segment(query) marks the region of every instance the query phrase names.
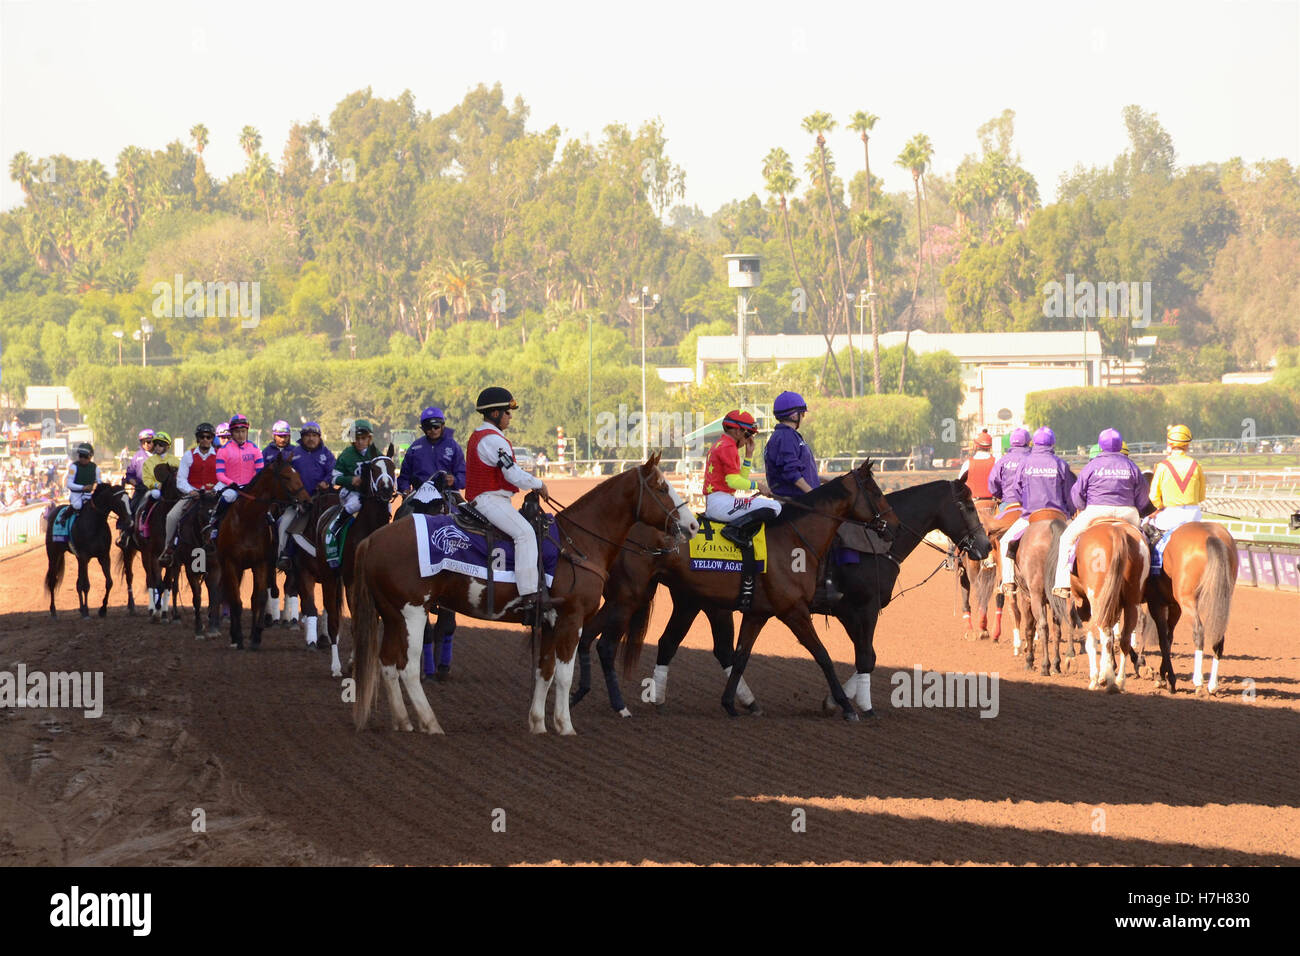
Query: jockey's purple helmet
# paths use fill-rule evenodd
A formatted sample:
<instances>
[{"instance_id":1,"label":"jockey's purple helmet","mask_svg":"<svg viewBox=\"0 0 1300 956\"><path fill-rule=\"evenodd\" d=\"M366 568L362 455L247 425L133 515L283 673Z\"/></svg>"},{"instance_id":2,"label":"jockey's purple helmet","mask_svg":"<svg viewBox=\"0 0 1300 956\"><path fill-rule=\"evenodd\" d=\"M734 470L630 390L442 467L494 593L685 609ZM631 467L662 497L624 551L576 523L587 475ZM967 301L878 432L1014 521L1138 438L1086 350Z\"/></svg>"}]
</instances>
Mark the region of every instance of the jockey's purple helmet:
<instances>
[{"instance_id":1,"label":"jockey's purple helmet","mask_svg":"<svg viewBox=\"0 0 1300 956\"><path fill-rule=\"evenodd\" d=\"M1036 430L1033 436L1033 443L1036 446L1049 447L1054 447L1056 439L1053 430L1048 427L1044 426Z\"/></svg>"},{"instance_id":2,"label":"jockey's purple helmet","mask_svg":"<svg viewBox=\"0 0 1300 956\"><path fill-rule=\"evenodd\" d=\"M1107 428L1100 433L1098 441L1101 451L1106 452L1118 452L1122 449L1124 442L1122 435L1118 430L1111 428Z\"/></svg>"},{"instance_id":3,"label":"jockey's purple helmet","mask_svg":"<svg viewBox=\"0 0 1300 956\"><path fill-rule=\"evenodd\" d=\"M291 433L289 423L285 420L277 420L272 427L272 436L290 436Z\"/></svg>"},{"instance_id":4,"label":"jockey's purple helmet","mask_svg":"<svg viewBox=\"0 0 1300 956\"><path fill-rule=\"evenodd\" d=\"M796 412L807 410L807 404L800 394L790 391L784 391L776 397L773 406L774 415L779 421Z\"/></svg>"},{"instance_id":5,"label":"jockey's purple helmet","mask_svg":"<svg viewBox=\"0 0 1300 956\"><path fill-rule=\"evenodd\" d=\"M424 409L420 415L420 421L421 427L433 420L445 420L444 411L440 408L435 406L431 406Z\"/></svg>"},{"instance_id":6,"label":"jockey's purple helmet","mask_svg":"<svg viewBox=\"0 0 1300 956\"><path fill-rule=\"evenodd\" d=\"M310 433L314 433L319 437L321 434L321 430L319 424L313 421L308 421L303 424L300 429L300 437Z\"/></svg>"},{"instance_id":7,"label":"jockey's purple helmet","mask_svg":"<svg viewBox=\"0 0 1300 956\"><path fill-rule=\"evenodd\" d=\"M1010 434L1010 445L1014 447L1027 447L1030 443L1030 434L1027 428L1022 427L1018 427Z\"/></svg>"}]
</instances>

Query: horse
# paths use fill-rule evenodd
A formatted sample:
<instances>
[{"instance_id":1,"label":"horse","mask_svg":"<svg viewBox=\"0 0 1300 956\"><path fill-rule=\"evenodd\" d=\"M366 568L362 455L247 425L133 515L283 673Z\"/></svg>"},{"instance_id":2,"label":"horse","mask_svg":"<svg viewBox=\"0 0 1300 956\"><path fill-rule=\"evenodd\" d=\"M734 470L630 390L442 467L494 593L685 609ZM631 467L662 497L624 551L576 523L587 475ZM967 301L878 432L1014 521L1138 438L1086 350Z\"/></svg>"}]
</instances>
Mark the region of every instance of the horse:
<instances>
[{"instance_id":1,"label":"horse","mask_svg":"<svg viewBox=\"0 0 1300 956\"><path fill-rule=\"evenodd\" d=\"M405 494L392 519L396 521L413 513L444 515L456 513L464 500L456 490L442 487L452 479L444 473L437 473L421 486ZM426 647L432 646L428 659L436 665L432 673L426 671L424 676L433 678L440 682L450 679L453 650L453 638L456 627L456 617L454 612L441 608L434 623L426 623L424 641ZM438 490L437 497L427 501L421 501L416 498L431 482Z\"/></svg>"},{"instance_id":2,"label":"horse","mask_svg":"<svg viewBox=\"0 0 1300 956\"><path fill-rule=\"evenodd\" d=\"M1161 656L1160 676L1171 693L1175 690L1175 677L1170 657L1174 629L1184 613L1193 623L1194 662L1193 681L1196 696L1214 695L1218 688L1218 668L1223 652L1226 628L1238 571L1238 557L1235 542L1224 526L1213 522L1195 521L1181 525L1173 531L1163 553L1163 572L1149 577L1146 584L1145 597L1159 637ZM1202 661L1207 634L1213 655L1208 686L1203 685Z\"/></svg>"},{"instance_id":3,"label":"horse","mask_svg":"<svg viewBox=\"0 0 1300 956\"><path fill-rule=\"evenodd\" d=\"M1025 634L1025 650L1024 669L1034 669L1036 647L1042 647L1040 673L1044 676L1061 673L1061 655L1062 629L1066 632L1067 658L1073 658L1073 631L1069 608L1065 601L1050 594L1062 534L1068 523L1068 516L1055 509L1037 510L1031 517L1029 526L1017 544L1017 553L1014 560L1017 589L1014 606L1016 643L1018 648L1022 626Z\"/></svg>"},{"instance_id":4,"label":"horse","mask_svg":"<svg viewBox=\"0 0 1300 956\"><path fill-rule=\"evenodd\" d=\"M477 578L446 570L426 579L420 576L415 515L380 528L359 544L351 593L356 683L354 722L358 729L364 728L374 707L379 676L386 686L394 730L413 730L402 696L402 685L410 697L421 731L443 733L418 678L427 612L442 607L477 618L523 622L512 583L496 582L495 598L502 603L489 614L485 584ZM560 735L575 734L568 709L575 651L582 628L596 611L611 566L633 523L662 524L672 535L681 531L675 517L681 502L663 477L657 452L645 462L603 482L555 516L555 528L562 544L551 591L558 596L537 610L537 666L528 721L531 733L545 733L545 700L553 679L556 684L553 720ZM377 624L383 620L382 638Z\"/></svg>"},{"instance_id":5,"label":"horse","mask_svg":"<svg viewBox=\"0 0 1300 956\"><path fill-rule=\"evenodd\" d=\"M356 548L371 533L389 523L391 504L396 490L392 443L385 453L364 463L360 491L362 503L347 533L340 568L331 568L325 554L326 531L341 507L336 496L324 494L314 497L306 534L301 537L308 547L299 546L293 558L293 585L302 598L302 611L307 629L306 641L309 647L317 646L318 610L315 598L315 584L321 583L326 635L331 654L331 676L342 677L342 670L337 645L342 616L344 593L354 577Z\"/></svg>"},{"instance_id":6,"label":"horse","mask_svg":"<svg viewBox=\"0 0 1300 956\"><path fill-rule=\"evenodd\" d=\"M260 646L263 627L262 617L267 599L268 550L274 548L274 530L266 517L271 502L292 500L307 501L309 497L297 472L285 458L277 458L254 476L238 493L238 497L224 515L218 533L216 550L220 569L220 579L231 620L231 647L244 650L240 589L243 571L250 568L253 578L251 647L254 651Z\"/></svg>"},{"instance_id":7,"label":"horse","mask_svg":"<svg viewBox=\"0 0 1300 956\"><path fill-rule=\"evenodd\" d=\"M1103 682L1108 693L1122 690L1125 682L1125 654L1138 667L1137 654L1131 637L1135 631L1149 562L1145 541L1140 531L1122 520L1102 518L1091 524L1076 541L1076 571L1071 578L1072 597L1081 620L1091 625L1087 635L1090 680L1089 689L1095 689ZM1101 660L1099 668L1093 627L1099 635ZM1115 671L1116 650L1121 652L1117 677Z\"/></svg>"},{"instance_id":8,"label":"horse","mask_svg":"<svg viewBox=\"0 0 1300 956\"><path fill-rule=\"evenodd\" d=\"M986 559L975 559L964 552L957 557L957 581L961 595L965 639L969 641L989 639L991 635L988 629L988 604L997 589L995 585L998 579L996 562L991 567ZM989 526L998 520L991 500L975 501L975 508L986 535L992 540ZM1003 606L1002 595L998 593L997 610L993 637L996 641L1000 635L1001 618ZM972 595L976 611L972 621Z\"/></svg>"},{"instance_id":9,"label":"horse","mask_svg":"<svg viewBox=\"0 0 1300 956\"><path fill-rule=\"evenodd\" d=\"M175 606L179 587L179 574L175 567L165 567L158 560L167 543L165 529L167 513L180 499L176 483L177 469L169 464L159 464L153 467L161 497L154 499L151 495L143 499L133 521L129 540L134 550L139 553L146 580L151 622L157 624L167 620L170 608L172 621L179 620L179 608Z\"/></svg>"},{"instance_id":10,"label":"horse","mask_svg":"<svg viewBox=\"0 0 1300 956\"><path fill-rule=\"evenodd\" d=\"M809 609L815 595L819 571L841 524L847 520L866 523L892 534L899 521L872 475L870 459L855 470L829 481L796 501L786 502L780 515L765 522L768 557L764 572L755 575L751 606L745 611L737 653L733 658L722 700L723 709L732 716L739 716L734 705L738 697L751 713L758 712L751 694L742 690L743 669L759 630L771 616L786 624L819 665L846 720L857 720L857 714L834 675L833 663L813 627ZM679 546L662 556L662 576L677 602L684 594L700 605L729 612L736 608L743 584L741 571L693 571L689 550ZM644 640L644 627L634 621L626 635L624 670L634 667ZM688 605L685 610L687 627L695 615Z\"/></svg>"},{"instance_id":11,"label":"horse","mask_svg":"<svg viewBox=\"0 0 1300 956\"><path fill-rule=\"evenodd\" d=\"M99 483L85 499L69 531L67 542L54 542L56 509L47 522L46 535L47 569L43 584L50 597L50 616L56 618L55 593L63 579L65 554L70 551L78 560L77 591L81 618L89 618L88 596L89 592L89 563L93 558L99 561L105 580L105 593L98 615L105 618L112 585L110 556L113 537L108 524L108 515L113 512L123 519L129 518L129 494L122 486Z\"/></svg>"},{"instance_id":12,"label":"horse","mask_svg":"<svg viewBox=\"0 0 1300 956\"><path fill-rule=\"evenodd\" d=\"M841 622L855 645L855 675L842 687L846 696L854 695L863 716L875 716L870 701L870 676L875 667L874 634L879 611L890 602L900 565L931 530L941 530L960 546L961 553L974 552L978 560L989 553L989 545L965 482L936 481L884 495L884 501L897 517L901 531L896 532L887 555L860 554L859 563L838 565L832 573L843 596L830 610ZM674 609L659 643L654 677L654 704L664 707L669 665L696 616L702 611L710 621L715 656L728 678L733 661L732 605L710 605L699 600L690 589L666 579ZM671 561L652 560L648 569L646 559L624 553L611 573L611 586L620 581L621 593L616 598L607 587L605 612L612 607L616 616L622 603L622 616L632 644L641 643L657 584L671 568ZM597 647L611 701L617 711L623 706L611 652L621 633L615 623L599 636L594 625L584 631L583 645L589 645L589 637L601 637ZM753 714L761 714L761 707L742 679L737 686L737 700ZM641 588L645 594L636 610L627 612L629 585ZM834 696L827 696L828 707L834 707ZM635 528L630 540L641 530Z\"/></svg>"},{"instance_id":13,"label":"horse","mask_svg":"<svg viewBox=\"0 0 1300 956\"><path fill-rule=\"evenodd\" d=\"M204 533L219 498L214 492L200 492L181 519L177 528L178 541L173 562L181 562L193 600L195 639L220 636L221 606L220 571L210 536ZM208 620L206 633L202 622L201 607L205 587L208 600Z\"/></svg>"}]
</instances>

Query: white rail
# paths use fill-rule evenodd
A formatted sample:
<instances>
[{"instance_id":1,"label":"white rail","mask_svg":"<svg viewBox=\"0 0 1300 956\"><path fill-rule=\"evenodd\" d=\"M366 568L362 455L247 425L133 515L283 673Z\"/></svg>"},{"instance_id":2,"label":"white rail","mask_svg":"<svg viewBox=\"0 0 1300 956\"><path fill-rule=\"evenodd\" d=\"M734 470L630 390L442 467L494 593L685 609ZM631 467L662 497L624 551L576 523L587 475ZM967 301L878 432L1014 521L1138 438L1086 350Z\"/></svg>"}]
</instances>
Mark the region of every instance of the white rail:
<instances>
[{"instance_id":1,"label":"white rail","mask_svg":"<svg viewBox=\"0 0 1300 956\"><path fill-rule=\"evenodd\" d=\"M28 543L43 540L45 524L44 515L46 504L38 504L0 514L0 549L24 542Z\"/></svg>"}]
</instances>

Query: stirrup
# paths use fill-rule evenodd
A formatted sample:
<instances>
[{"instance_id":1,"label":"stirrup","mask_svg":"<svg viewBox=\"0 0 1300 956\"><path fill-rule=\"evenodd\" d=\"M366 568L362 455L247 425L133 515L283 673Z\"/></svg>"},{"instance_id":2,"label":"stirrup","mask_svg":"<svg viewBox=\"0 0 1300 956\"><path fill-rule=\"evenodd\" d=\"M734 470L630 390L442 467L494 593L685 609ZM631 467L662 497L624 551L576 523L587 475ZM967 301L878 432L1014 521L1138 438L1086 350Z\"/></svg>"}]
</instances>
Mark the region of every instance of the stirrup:
<instances>
[{"instance_id":1,"label":"stirrup","mask_svg":"<svg viewBox=\"0 0 1300 956\"><path fill-rule=\"evenodd\" d=\"M750 547L760 524L747 527L741 522L725 524L720 531L722 537L742 549Z\"/></svg>"},{"instance_id":2,"label":"stirrup","mask_svg":"<svg viewBox=\"0 0 1300 956\"><path fill-rule=\"evenodd\" d=\"M1072 595L1072 590L1068 587L1054 587L1051 592L1053 596L1060 598L1067 601Z\"/></svg>"},{"instance_id":3,"label":"stirrup","mask_svg":"<svg viewBox=\"0 0 1300 956\"><path fill-rule=\"evenodd\" d=\"M1015 582L1002 582L1001 587L1001 593L1008 596L1015 595L1017 592L1017 586Z\"/></svg>"},{"instance_id":4,"label":"stirrup","mask_svg":"<svg viewBox=\"0 0 1300 956\"><path fill-rule=\"evenodd\" d=\"M286 554L282 554L278 559L276 565L278 569L286 572L292 570L292 562L290 556Z\"/></svg>"},{"instance_id":5,"label":"stirrup","mask_svg":"<svg viewBox=\"0 0 1300 956\"><path fill-rule=\"evenodd\" d=\"M158 560L160 565L166 567L170 567L174 558L174 554L172 549L168 547L161 552Z\"/></svg>"}]
</instances>

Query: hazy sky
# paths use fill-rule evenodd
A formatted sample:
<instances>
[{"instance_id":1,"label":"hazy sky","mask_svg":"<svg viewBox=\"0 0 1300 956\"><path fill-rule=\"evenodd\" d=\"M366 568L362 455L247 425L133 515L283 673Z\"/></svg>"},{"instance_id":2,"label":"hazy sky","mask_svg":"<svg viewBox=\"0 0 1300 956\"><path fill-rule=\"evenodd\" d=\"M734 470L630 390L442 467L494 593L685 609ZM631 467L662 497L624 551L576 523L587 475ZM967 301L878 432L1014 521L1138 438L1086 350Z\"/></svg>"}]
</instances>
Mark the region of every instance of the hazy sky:
<instances>
[{"instance_id":1,"label":"hazy sky","mask_svg":"<svg viewBox=\"0 0 1300 956\"><path fill-rule=\"evenodd\" d=\"M386 98L410 88L420 109L443 113L476 84L501 82L509 100L520 94L531 109L530 129L559 124L566 137L598 139L605 124L663 119L670 157L686 170L687 200L709 213L726 201L762 191L761 160L770 147L786 147L800 172L813 140L799 129L802 116L825 109L842 124L828 139L843 171L859 169L862 144L842 126L856 109L881 116L871 141L873 165L889 190L910 188L910 175L891 163L916 131L930 135L936 172L949 173L977 146L975 129L1008 106L1016 111L1016 146L1046 201L1054 196L1059 176L1076 165L1108 164L1126 145L1120 110L1131 102L1155 113L1172 136L1180 165L1242 157L1300 159L1300 0L1194 0L1190 2L787 3L697 2L444 4L432 3L136 0L0 0L0 209L21 203L21 192L8 176L8 162L16 151L100 159L110 171L125 144L160 148L202 121L212 133L205 159L213 177L226 177L245 163L236 139L245 123L259 128L267 151L278 164L290 123L328 115L345 94L367 86Z\"/></svg>"}]
</instances>

